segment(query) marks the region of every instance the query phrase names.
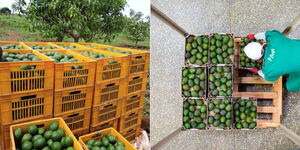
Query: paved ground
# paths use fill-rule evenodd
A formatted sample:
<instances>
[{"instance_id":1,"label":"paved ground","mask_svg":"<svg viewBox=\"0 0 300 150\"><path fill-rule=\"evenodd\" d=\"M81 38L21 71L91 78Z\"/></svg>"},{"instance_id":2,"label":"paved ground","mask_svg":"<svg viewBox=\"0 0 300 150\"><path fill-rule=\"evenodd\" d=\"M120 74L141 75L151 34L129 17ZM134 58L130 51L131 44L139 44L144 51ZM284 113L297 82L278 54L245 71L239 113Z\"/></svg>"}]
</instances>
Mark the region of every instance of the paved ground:
<instances>
[{"instance_id":1,"label":"paved ground","mask_svg":"<svg viewBox=\"0 0 300 150\"><path fill-rule=\"evenodd\" d=\"M191 34L208 34L212 32L232 32L236 35L240 36L272 29L283 30L300 11L300 0L196 0L152 0L152 4L158 8ZM184 45L185 41L184 37L162 22L155 16L151 14L151 116L151 143L155 144L173 131L181 126L182 107L181 88L181 69L184 59ZM163 147L163 149L176 149L180 150L184 149L188 150L199 149L216 150L220 149L229 150L243 149L260 150L264 149L269 150L281 150L297 148L295 144L276 129L261 129L253 131L187 131L181 132L174 140ZM285 92L283 100L283 109L282 124L300 135L300 92L295 93ZM300 28L297 28L295 32L289 36L292 38L300 38Z\"/></svg>"}]
</instances>

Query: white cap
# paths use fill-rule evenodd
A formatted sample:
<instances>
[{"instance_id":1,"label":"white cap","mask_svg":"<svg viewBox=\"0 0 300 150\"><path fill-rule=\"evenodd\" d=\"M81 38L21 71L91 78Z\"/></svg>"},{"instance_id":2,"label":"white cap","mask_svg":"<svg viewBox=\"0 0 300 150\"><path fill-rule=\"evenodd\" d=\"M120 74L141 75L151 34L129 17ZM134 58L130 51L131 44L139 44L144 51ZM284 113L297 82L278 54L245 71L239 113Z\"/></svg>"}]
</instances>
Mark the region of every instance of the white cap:
<instances>
[{"instance_id":1,"label":"white cap","mask_svg":"<svg viewBox=\"0 0 300 150\"><path fill-rule=\"evenodd\" d=\"M260 43L256 42L250 42L252 43L247 44L244 49L245 52L248 58L249 57L251 59L255 60L259 60L263 55L263 47Z\"/></svg>"}]
</instances>

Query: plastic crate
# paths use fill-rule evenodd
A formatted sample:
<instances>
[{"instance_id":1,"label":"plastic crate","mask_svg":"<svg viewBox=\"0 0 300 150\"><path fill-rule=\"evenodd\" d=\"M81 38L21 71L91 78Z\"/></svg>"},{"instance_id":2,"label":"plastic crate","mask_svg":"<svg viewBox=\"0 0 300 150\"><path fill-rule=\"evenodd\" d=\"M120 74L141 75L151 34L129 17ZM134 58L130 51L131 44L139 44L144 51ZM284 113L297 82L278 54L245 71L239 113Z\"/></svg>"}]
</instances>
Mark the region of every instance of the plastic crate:
<instances>
[{"instance_id":1,"label":"plastic crate","mask_svg":"<svg viewBox=\"0 0 300 150\"><path fill-rule=\"evenodd\" d=\"M124 97L126 85L126 79L124 78L120 78L122 79L117 79L110 81L106 81L95 85L95 90L94 95L93 106L97 106L100 105L117 100Z\"/></svg>"},{"instance_id":2,"label":"plastic crate","mask_svg":"<svg viewBox=\"0 0 300 150\"><path fill-rule=\"evenodd\" d=\"M101 130L108 128L113 128L117 130L118 128L118 126L119 118L109 121L107 121L95 126L91 126L90 128L90 132L93 132Z\"/></svg>"},{"instance_id":3,"label":"plastic crate","mask_svg":"<svg viewBox=\"0 0 300 150\"><path fill-rule=\"evenodd\" d=\"M7 95L12 94L29 92L45 90L49 89L53 89L54 73L54 62L50 59L39 53L35 51L29 50L3 50L3 52L24 54L31 53L35 55L42 60L41 61L37 61L15 62L1 62L0 65L0 83L1 87L6 87L4 88L0 88L0 95ZM35 69L25 70L23 70L19 67L29 65L35 66Z\"/></svg>"},{"instance_id":4,"label":"plastic crate","mask_svg":"<svg viewBox=\"0 0 300 150\"><path fill-rule=\"evenodd\" d=\"M80 111L76 111L66 114L58 116L54 116L57 117L62 117L63 119L66 123L70 129L73 133L76 132L81 131L85 129L89 128L90 122L91 112L91 108L87 109L81 110Z\"/></svg>"},{"instance_id":5,"label":"plastic crate","mask_svg":"<svg viewBox=\"0 0 300 150\"><path fill-rule=\"evenodd\" d=\"M120 102L122 99L121 100L110 102L103 105L96 106L92 108L91 126L96 126L102 124L104 122L105 122L119 118L121 113L121 102Z\"/></svg>"},{"instance_id":6,"label":"plastic crate","mask_svg":"<svg viewBox=\"0 0 300 150\"><path fill-rule=\"evenodd\" d=\"M98 49L104 49L112 47L113 46L106 45L95 43L86 43L78 42L80 43L75 43L77 44L86 47L84 48Z\"/></svg>"},{"instance_id":7,"label":"plastic crate","mask_svg":"<svg viewBox=\"0 0 300 150\"><path fill-rule=\"evenodd\" d=\"M134 141L136 137L140 136L141 129L140 127L141 125L140 124L135 126L134 126L122 131L120 131L121 135L125 137L124 138L128 140L129 142L133 142Z\"/></svg>"},{"instance_id":8,"label":"plastic crate","mask_svg":"<svg viewBox=\"0 0 300 150\"><path fill-rule=\"evenodd\" d=\"M55 63L55 91L62 90L78 87L93 86L94 84L95 70L96 66L95 61L87 57L83 56L71 51L63 50L42 50L39 52L59 52L64 55L68 54L73 56L74 58L78 60L78 62L77 62ZM82 68L80 69L73 69L73 66L82 66Z\"/></svg>"},{"instance_id":9,"label":"plastic crate","mask_svg":"<svg viewBox=\"0 0 300 150\"><path fill-rule=\"evenodd\" d=\"M119 133L113 128L108 128L106 129L105 129L89 134L79 137L79 141L82 146L84 150L89 150L85 144L88 140L92 139L97 140L103 138L101 137L108 135L106 134L111 134L116 137L117 142L118 141L122 141L125 145L125 149L128 150L135 150L137 149L132 146L134 145L132 145Z\"/></svg>"},{"instance_id":10,"label":"plastic crate","mask_svg":"<svg viewBox=\"0 0 300 150\"><path fill-rule=\"evenodd\" d=\"M4 125L16 123L38 119L43 117L52 116L53 114L53 90L45 90L47 91L33 92L32 92L24 94L18 94L14 95L2 96L0 98L0 109L1 115L0 119L1 121L0 125Z\"/></svg>"},{"instance_id":11,"label":"plastic crate","mask_svg":"<svg viewBox=\"0 0 300 150\"><path fill-rule=\"evenodd\" d=\"M21 42L6 41L0 41L0 48L1 46L3 50L5 50L4 47L6 45L15 45L23 47L21 48L23 49L7 49L10 50L30 50L32 49L23 43Z\"/></svg>"},{"instance_id":12,"label":"plastic crate","mask_svg":"<svg viewBox=\"0 0 300 150\"><path fill-rule=\"evenodd\" d=\"M25 45L29 47L31 48L29 49L35 50L39 50L37 51L42 50L63 50L64 48L58 46L52 43L48 42L24 42ZM34 45L43 46L47 46L56 47L53 49L32 49L34 48L30 47Z\"/></svg>"},{"instance_id":13,"label":"plastic crate","mask_svg":"<svg viewBox=\"0 0 300 150\"><path fill-rule=\"evenodd\" d=\"M148 73L139 73L141 74L129 75L127 78L127 84L128 88L126 89L126 93L129 94L136 92L138 92L146 90L147 80Z\"/></svg>"},{"instance_id":14,"label":"plastic crate","mask_svg":"<svg viewBox=\"0 0 300 150\"><path fill-rule=\"evenodd\" d=\"M124 101L122 101L122 114L126 114L124 113L129 112L135 109L136 109L140 108L144 106L144 101L145 91L142 91L140 92L128 95L126 97Z\"/></svg>"},{"instance_id":15,"label":"plastic crate","mask_svg":"<svg viewBox=\"0 0 300 150\"><path fill-rule=\"evenodd\" d=\"M91 108L92 105L93 95L94 86L89 86L87 87L81 88L77 88L66 90L54 92L54 116L62 115L63 114L67 113L71 113L75 111Z\"/></svg>"},{"instance_id":16,"label":"plastic crate","mask_svg":"<svg viewBox=\"0 0 300 150\"><path fill-rule=\"evenodd\" d=\"M56 44L55 45L67 50L80 49L86 49L86 47L80 45L75 43L63 42L51 42L52 44ZM64 46L70 47L69 48L65 48ZM70 48L71 47L69 46L74 46L74 48Z\"/></svg>"},{"instance_id":17,"label":"plastic crate","mask_svg":"<svg viewBox=\"0 0 300 150\"><path fill-rule=\"evenodd\" d=\"M143 108L142 108L128 112L125 114L124 114L120 117L119 130L122 131L137 125L140 124L141 124L142 118L142 112Z\"/></svg>"},{"instance_id":18,"label":"plastic crate","mask_svg":"<svg viewBox=\"0 0 300 150\"><path fill-rule=\"evenodd\" d=\"M1 133L0 135L1 145L0 149L3 150L12 150L11 147L10 128L9 130L10 125L1 125L0 128Z\"/></svg>"},{"instance_id":19,"label":"plastic crate","mask_svg":"<svg viewBox=\"0 0 300 150\"><path fill-rule=\"evenodd\" d=\"M109 47L109 48L118 50L126 52L131 52L133 53L129 55L129 62L130 60L129 67L129 74L131 74L143 72L147 72L149 71L150 59L150 53L148 51L144 51L140 50L132 49L117 47Z\"/></svg>"},{"instance_id":20,"label":"plastic crate","mask_svg":"<svg viewBox=\"0 0 300 150\"><path fill-rule=\"evenodd\" d=\"M3 150L12 150L11 145L12 147L11 142L12 144L10 134L10 128L11 124L7 125L1 125L0 128L0 141L1 139L0 144L0 149ZM50 117L40 118L43 119L48 119L52 118L52 116L48 116Z\"/></svg>"},{"instance_id":21,"label":"plastic crate","mask_svg":"<svg viewBox=\"0 0 300 150\"><path fill-rule=\"evenodd\" d=\"M84 135L90 133L90 129L88 128L86 129L85 129L75 132L73 132L74 136L78 139L79 137Z\"/></svg>"},{"instance_id":22,"label":"plastic crate","mask_svg":"<svg viewBox=\"0 0 300 150\"><path fill-rule=\"evenodd\" d=\"M65 132L66 136L71 136L73 140L73 146L75 150L82 150L82 148L80 144L75 137L62 118L51 118L53 119L48 119L35 121L18 124L10 126L10 135L11 139L14 139L14 133L13 135L14 130L18 128L22 128L24 130L22 131L27 131L28 126L33 125L35 125L39 127L45 127L47 130L47 128L53 121L57 121L59 125L59 128L62 128ZM15 150L16 148L16 144L14 140L11 140L12 144L12 149Z\"/></svg>"},{"instance_id":23,"label":"plastic crate","mask_svg":"<svg viewBox=\"0 0 300 150\"><path fill-rule=\"evenodd\" d=\"M126 55L115 53L105 51L101 50L89 49L84 50L80 49L82 50L73 50L71 51L78 52L82 52L87 51L91 53L95 52L96 53L104 54L106 56L112 56L112 58L95 59L95 58L87 56L88 57L95 60L97 64L96 75L96 81L94 82L100 83L103 81L107 81L115 79L122 78L126 77L128 73L128 65L129 63L128 56Z\"/></svg>"}]
</instances>

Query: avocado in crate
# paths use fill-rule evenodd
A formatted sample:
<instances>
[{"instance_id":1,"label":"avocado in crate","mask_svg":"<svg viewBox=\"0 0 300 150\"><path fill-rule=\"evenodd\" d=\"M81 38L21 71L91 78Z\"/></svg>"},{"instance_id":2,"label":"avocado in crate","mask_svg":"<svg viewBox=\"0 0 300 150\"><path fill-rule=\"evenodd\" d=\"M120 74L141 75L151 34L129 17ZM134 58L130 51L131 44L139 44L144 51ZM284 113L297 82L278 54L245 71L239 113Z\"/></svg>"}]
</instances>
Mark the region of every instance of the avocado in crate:
<instances>
[{"instance_id":1,"label":"avocado in crate","mask_svg":"<svg viewBox=\"0 0 300 150\"><path fill-rule=\"evenodd\" d=\"M259 61L253 60L247 57L246 53L244 51L245 46L250 43L249 39L247 37L243 37L242 39L241 37L241 42L239 43L240 53L240 67L243 68L256 68L261 69L263 65L263 59L257 60ZM264 41L262 40L256 40L256 39L252 42L257 42L261 43Z\"/></svg>"},{"instance_id":2,"label":"avocado in crate","mask_svg":"<svg viewBox=\"0 0 300 150\"><path fill-rule=\"evenodd\" d=\"M207 104L205 100L201 99L188 99L183 102L183 125L184 129L189 129L193 128L198 129L206 129L207 123Z\"/></svg>"},{"instance_id":3,"label":"avocado in crate","mask_svg":"<svg viewBox=\"0 0 300 150\"><path fill-rule=\"evenodd\" d=\"M208 117L207 119L209 126L210 129L230 129L232 126L232 105L231 100L226 98L225 99L221 99L217 98L215 99L211 99L208 105Z\"/></svg>"},{"instance_id":4,"label":"avocado in crate","mask_svg":"<svg viewBox=\"0 0 300 150\"><path fill-rule=\"evenodd\" d=\"M209 41L209 37L206 35L203 35L199 36L195 36L197 37L191 36L186 39L185 57L187 63L191 64L195 64L200 66L204 65L208 63L208 55Z\"/></svg>"},{"instance_id":5,"label":"avocado in crate","mask_svg":"<svg viewBox=\"0 0 300 150\"><path fill-rule=\"evenodd\" d=\"M14 125L10 127L11 134L12 140L13 138L12 145L13 149L31 150L34 149L43 149L50 150L48 149L57 150L65 149L70 150L81 150L80 144L79 143L74 136L70 130L63 121L64 120L58 119L60 120L53 118L55 119L50 119L37 121L26 123ZM41 121L46 121L44 122Z\"/></svg>"},{"instance_id":6,"label":"avocado in crate","mask_svg":"<svg viewBox=\"0 0 300 150\"><path fill-rule=\"evenodd\" d=\"M85 56L83 56L72 51L66 50L40 50L39 52L42 54L55 61L55 90L64 90L77 87L91 86L94 85L95 73L96 69L96 65L94 60Z\"/></svg>"},{"instance_id":7,"label":"avocado in crate","mask_svg":"<svg viewBox=\"0 0 300 150\"><path fill-rule=\"evenodd\" d=\"M2 62L19 62L36 61L41 61L41 59L32 53L21 54L16 52L17 53L10 52L12 53L4 52L3 53L2 58ZM26 70L35 69L36 66L34 65L24 65L20 67L20 70Z\"/></svg>"},{"instance_id":8,"label":"avocado in crate","mask_svg":"<svg viewBox=\"0 0 300 150\"><path fill-rule=\"evenodd\" d=\"M232 89L233 87L233 80L232 75L233 75L232 71L233 71L231 66L211 66L209 70L209 86L208 84L209 92L210 96L214 97L221 96L231 96L233 91Z\"/></svg>"},{"instance_id":9,"label":"avocado in crate","mask_svg":"<svg viewBox=\"0 0 300 150\"><path fill-rule=\"evenodd\" d=\"M128 56L129 60L129 72L127 73L132 74L144 72L148 72L149 70L150 56L148 51L139 50L135 49L131 49L118 47L106 47L105 50L108 51L121 54Z\"/></svg>"},{"instance_id":10,"label":"avocado in crate","mask_svg":"<svg viewBox=\"0 0 300 150\"><path fill-rule=\"evenodd\" d=\"M112 58L112 56L105 55L100 53L94 52L84 51L82 52L78 52L78 53L91 57L98 59L108 58Z\"/></svg>"},{"instance_id":11,"label":"avocado in crate","mask_svg":"<svg viewBox=\"0 0 300 150\"><path fill-rule=\"evenodd\" d=\"M0 74L1 78L0 81L0 85L7 88L0 88L0 95L14 94L45 90L54 88L53 87L54 76L53 78L54 71L53 67L54 65L53 61L47 57L35 51L29 50L3 50L3 54L1 58L2 60L0 68Z\"/></svg>"},{"instance_id":12,"label":"avocado in crate","mask_svg":"<svg viewBox=\"0 0 300 150\"><path fill-rule=\"evenodd\" d=\"M234 40L231 34L221 34L215 33L211 35L210 40L210 63L213 64L233 64L234 54L234 48L233 50L234 44Z\"/></svg>"},{"instance_id":13,"label":"avocado in crate","mask_svg":"<svg viewBox=\"0 0 300 150\"><path fill-rule=\"evenodd\" d=\"M199 67L195 68L191 67L187 67L182 69L182 95L185 97L205 97L206 95L206 68L204 67Z\"/></svg>"},{"instance_id":14,"label":"avocado in crate","mask_svg":"<svg viewBox=\"0 0 300 150\"><path fill-rule=\"evenodd\" d=\"M48 45L47 46L43 46L35 44L33 45L30 46L30 47L35 50L45 50L52 49L56 49L56 47Z\"/></svg>"},{"instance_id":15,"label":"avocado in crate","mask_svg":"<svg viewBox=\"0 0 300 150\"><path fill-rule=\"evenodd\" d=\"M135 148L119 133L114 129L112 128L109 128L95 132L79 137L79 141L82 146L84 150L108 150L135 150Z\"/></svg>"},{"instance_id":16,"label":"avocado in crate","mask_svg":"<svg viewBox=\"0 0 300 150\"><path fill-rule=\"evenodd\" d=\"M257 112L257 105L255 100L237 99L239 100L236 100L233 106L234 114L234 120L235 128L238 129L252 129L256 128L257 124L256 122Z\"/></svg>"},{"instance_id":17,"label":"avocado in crate","mask_svg":"<svg viewBox=\"0 0 300 150\"><path fill-rule=\"evenodd\" d=\"M25 48L21 45L11 44L7 44L9 45L5 45L1 46L3 50L4 49L23 49Z\"/></svg>"}]
</instances>

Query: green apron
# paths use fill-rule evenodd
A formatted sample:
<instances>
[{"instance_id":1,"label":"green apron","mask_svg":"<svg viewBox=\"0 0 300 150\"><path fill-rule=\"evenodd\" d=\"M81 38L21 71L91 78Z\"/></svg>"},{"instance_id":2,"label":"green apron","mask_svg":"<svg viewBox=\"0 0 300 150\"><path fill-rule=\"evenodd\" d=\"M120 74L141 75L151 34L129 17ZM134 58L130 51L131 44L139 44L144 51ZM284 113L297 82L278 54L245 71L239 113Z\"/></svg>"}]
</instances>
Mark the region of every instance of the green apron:
<instances>
[{"instance_id":1,"label":"green apron","mask_svg":"<svg viewBox=\"0 0 300 150\"><path fill-rule=\"evenodd\" d=\"M300 89L300 40L296 40L290 39L283 35L278 31L274 30L270 31L265 32L267 45L265 48L264 57L264 65L262 69L264 76L267 81L276 81L279 77L283 75L288 74L289 76L287 83L287 89L290 91L299 91Z\"/></svg>"}]
</instances>

